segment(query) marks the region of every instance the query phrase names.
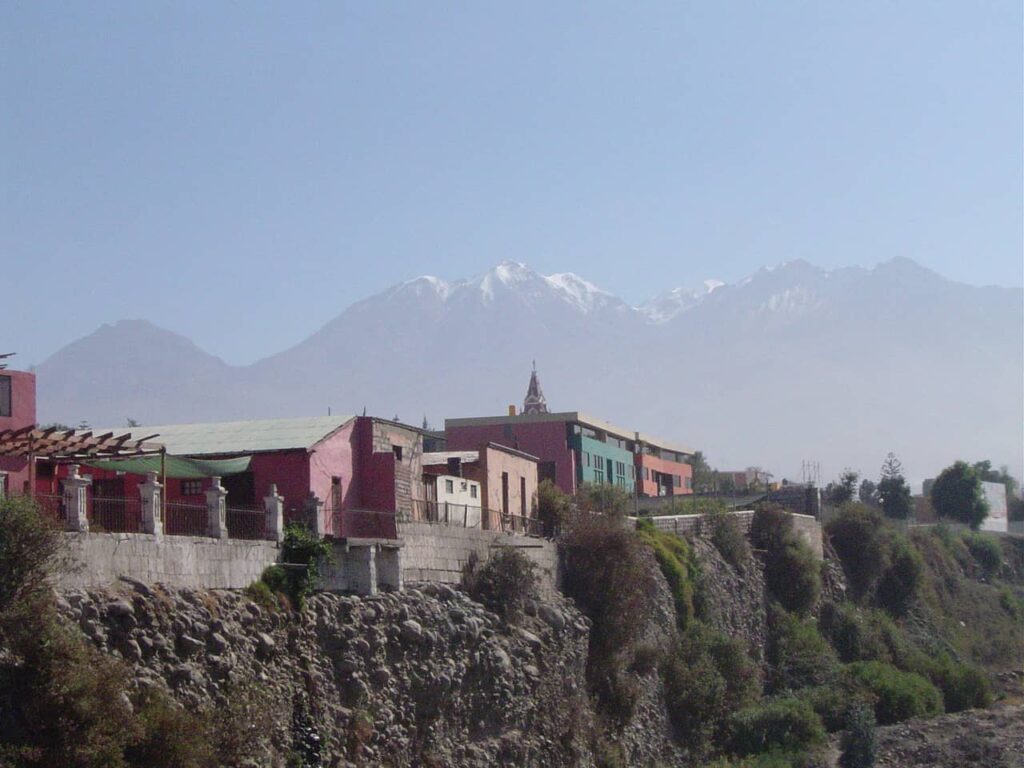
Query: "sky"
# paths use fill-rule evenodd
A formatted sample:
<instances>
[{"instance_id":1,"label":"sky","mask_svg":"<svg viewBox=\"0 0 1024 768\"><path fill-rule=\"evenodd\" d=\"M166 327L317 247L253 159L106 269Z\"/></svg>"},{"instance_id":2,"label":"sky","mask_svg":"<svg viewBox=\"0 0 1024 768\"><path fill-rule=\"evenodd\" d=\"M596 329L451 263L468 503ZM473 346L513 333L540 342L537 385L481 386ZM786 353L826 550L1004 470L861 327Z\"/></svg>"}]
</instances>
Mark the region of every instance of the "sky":
<instances>
[{"instance_id":1,"label":"sky","mask_svg":"<svg viewBox=\"0 0 1024 768\"><path fill-rule=\"evenodd\" d=\"M1020 2L889 2L517 3L3 3L0 8L0 291L4 308L0 351L18 351L20 367L37 362L104 323L139 317L178 332L231 363L246 363L293 345L360 299L422 273L453 279L479 274L505 258L521 261L544 273L572 271L635 304L677 286L696 286L707 278L735 281L763 266L801 257L822 267L869 265L903 255L963 283L1021 285L1024 280L1022 13Z\"/></svg>"}]
</instances>

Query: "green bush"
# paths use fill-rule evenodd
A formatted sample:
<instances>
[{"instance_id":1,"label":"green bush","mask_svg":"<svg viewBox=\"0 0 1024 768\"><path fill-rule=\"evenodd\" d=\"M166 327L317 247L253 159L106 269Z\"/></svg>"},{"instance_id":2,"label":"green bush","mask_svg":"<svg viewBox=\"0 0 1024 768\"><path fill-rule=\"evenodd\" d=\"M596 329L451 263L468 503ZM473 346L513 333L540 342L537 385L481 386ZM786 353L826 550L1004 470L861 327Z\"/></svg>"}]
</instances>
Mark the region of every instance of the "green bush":
<instances>
[{"instance_id":1,"label":"green bush","mask_svg":"<svg viewBox=\"0 0 1024 768\"><path fill-rule=\"evenodd\" d=\"M469 595L509 623L513 623L521 617L527 601L536 600L538 593L538 580L535 564L519 550L513 547L504 547L497 550L485 563L481 564L475 554L471 554L462 572L462 585Z\"/></svg>"},{"instance_id":2,"label":"green bush","mask_svg":"<svg viewBox=\"0 0 1024 768\"><path fill-rule=\"evenodd\" d=\"M766 502L758 505L752 518L749 535L751 543L755 548L767 550L793 535L794 529L792 517L786 509L777 503Z\"/></svg>"},{"instance_id":3,"label":"green bush","mask_svg":"<svg viewBox=\"0 0 1024 768\"><path fill-rule=\"evenodd\" d=\"M286 526L281 549L281 565L271 566L264 570L261 578L273 592L285 594L296 608L302 609L306 597L314 591L322 566L329 561L331 554L331 545L325 540L321 539L300 524L292 523Z\"/></svg>"},{"instance_id":4,"label":"green bush","mask_svg":"<svg viewBox=\"0 0 1024 768\"><path fill-rule=\"evenodd\" d=\"M922 716L932 716L943 712L942 696L935 686L919 674L900 671L891 665L874 661L850 663L847 668L854 682L873 697L878 723L887 725Z\"/></svg>"},{"instance_id":5,"label":"green bush","mask_svg":"<svg viewBox=\"0 0 1024 768\"><path fill-rule=\"evenodd\" d=\"M732 739L732 749L740 755L747 755L765 752L775 748L788 751L798 751L823 744L827 736L818 716L807 703L795 698L779 698L740 710L731 717Z\"/></svg>"},{"instance_id":6,"label":"green bush","mask_svg":"<svg viewBox=\"0 0 1024 768\"><path fill-rule=\"evenodd\" d=\"M852 595L855 599L864 600L872 595L876 585L888 566L888 530L879 512L860 504L846 504L836 519L827 524L826 531L840 559Z\"/></svg>"},{"instance_id":7,"label":"green bush","mask_svg":"<svg viewBox=\"0 0 1024 768\"><path fill-rule=\"evenodd\" d=\"M770 594L787 610L802 614L808 613L818 601L821 588L820 563L806 543L795 534L790 535L775 541L766 556L764 573L766 586Z\"/></svg>"},{"instance_id":8,"label":"green bush","mask_svg":"<svg viewBox=\"0 0 1024 768\"><path fill-rule=\"evenodd\" d=\"M269 585L267 577L267 569L265 569L260 580L250 583L245 589L246 596L262 608L269 611L276 610L279 606L278 600L275 592Z\"/></svg>"},{"instance_id":9,"label":"green bush","mask_svg":"<svg viewBox=\"0 0 1024 768\"><path fill-rule=\"evenodd\" d=\"M963 540L972 558L985 578L990 579L998 575L1002 565L1002 550L997 539L990 535L972 532L962 534Z\"/></svg>"},{"instance_id":10,"label":"green bush","mask_svg":"<svg viewBox=\"0 0 1024 768\"><path fill-rule=\"evenodd\" d=\"M799 618L775 606L769 613L769 631L766 649L766 660L768 664L768 688L771 693L829 684L838 677L839 667L835 652L819 633L813 620Z\"/></svg>"},{"instance_id":11,"label":"green bush","mask_svg":"<svg viewBox=\"0 0 1024 768\"><path fill-rule=\"evenodd\" d=\"M847 713L852 701L858 700L855 689L843 677L839 677L833 682L828 684L803 688L793 692L793 696L807 702L819 717L827 731L831 733L841 730L845 727Z\"/></svg>"},{"instance_id":12,"label":"green bush","mask_svg":"<svg viewBox=\"0 0 1024 768\"><path fill-rule=\"evenodd\" d=\"M705 515L704 522L710 532L710 541L724 558L733 568L741 573L745 571L750 560L750 546L744 533L737 522L735 516L725 511L715 511Z\"/></svg>"},{"instance_id":13,"label":"green bush","mask_svg":"<svg viewBox=\"0 0 1024 768\"><path fill-rule=\"evenodd\" d=\"M951 713L976 708L985 708L991 705L992 699L991 689L987 678L981 670L971 665L953 661L949 656L944 654L937 660L929 662L923 672L941 691L945 711Z\"/></svg>"},{"instance_id":14,"label":"green bush","mask_svg":"<svg viewBox=\"0 0 1024 768\"><path fill-rule=\"evenodd\" d=\"M669 533L658 531L649 519L639 520L637 527L642 540L648 544L654 553L660 569L668 584L673 600L678 625L681 629L686 627L694 615L695 582L697 574L697 565L695 557L684 539Z\"/></svg>"},{"instance_id":15,"label":"green bush","mask_svg":"<svg viewBox=\"0 0 1024 768\"><path fill-rule=\"evenodd\" d=\"M873 768L877 753L877 739L875 731L876 725L874 713L868 705L859 703L850 707L845 724L845 731L841 740L841 755L839 761L840 768Z\"/></svg>"},{"instance_id":16,"label":"green bush","mask_svg":"<svg viewBox=\"0 0 1024 768\"><path fill-rule=\"evenodd\" d=\"M889 563L877 587L877 600L880 605L895 616L901 616L906 613L915 597L922 578L923 562L919 553L902 535L892 539L888 557Z\"/></svg>"},{"instance_id":17,"label":"green bush","mask_svg":"<svg viewBox=\"0 0 1024 768\"><path fill-rule=\"evenodd\" d=\"M759 667L747 656L739 642L694 621L682 636L674 653L667 655L661 665L666 694L666 703L678 740L694 754L704 754L709 750L711 743L724 737L728 714L757 700L761 687Z\"/></svg>"},{"instance_id":18,"label":"green bush","mask_svg":"<svg viewBox=\"0 0 1024 768\"><path fill-rule=\"evenodd\" d=\"M652 613L656 574L650 567L651 563L638 534L623 527L620 516L577 511L569 515L563 525L562 542L564 576L563 590L592 621L587 662L587 677L589 689L597 698L599 709L605 714L622 721L631 716L636 697L625 695L630 689L625 678L630 676L629 667L642 630Z\"/></svg>"}]
</instances>

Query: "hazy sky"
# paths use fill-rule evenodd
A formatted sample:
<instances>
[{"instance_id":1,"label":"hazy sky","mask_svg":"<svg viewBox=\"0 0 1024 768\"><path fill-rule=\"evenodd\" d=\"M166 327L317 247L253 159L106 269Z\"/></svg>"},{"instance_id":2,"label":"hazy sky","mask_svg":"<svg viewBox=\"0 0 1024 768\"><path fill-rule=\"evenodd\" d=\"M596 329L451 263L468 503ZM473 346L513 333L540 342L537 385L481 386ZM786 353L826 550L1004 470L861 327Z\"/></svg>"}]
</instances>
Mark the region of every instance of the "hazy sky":
<instances>
[{"instance_id":1,"label":"hazy sky","mask_svg":"<svg viewBox=\"0 0 1024 768\"><path fill-rule=\"evenodd\" d=\"M799 257L823 266L873 264L901 254L966 283L1022 283L1022 14L1020 2L699 3L279 3L3 3L0 7L0 306L0 351L18 351L20 365L36 362L104 322L139 316L188 336L230 362L247 362L296 342L359 299L419 273L463 278L510 257L545 272L574 271L633 302L711 277L734 281L760 266Z\"/></svg>"}]
</instances>

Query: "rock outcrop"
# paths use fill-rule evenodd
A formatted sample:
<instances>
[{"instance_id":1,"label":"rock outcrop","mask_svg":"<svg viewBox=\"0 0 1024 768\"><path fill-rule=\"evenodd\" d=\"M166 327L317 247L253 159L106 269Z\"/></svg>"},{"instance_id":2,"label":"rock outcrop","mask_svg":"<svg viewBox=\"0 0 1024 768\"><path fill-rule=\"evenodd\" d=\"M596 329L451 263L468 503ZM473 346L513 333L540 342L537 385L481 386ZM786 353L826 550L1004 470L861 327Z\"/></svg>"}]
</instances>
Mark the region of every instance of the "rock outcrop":
<instances>
[{"instance_id":1,"label":"rock outcrop","mask_svg":"<svg viewBox=\"0 0 1024 768\"><path fill-rule=\"evenodd\" d=\"M116 589L66 592L60 600L61 610L102 650L125 659L138 686L166 687L185 706L195 710L226 705L232 691L244 689L260 700L268 730L263 765L284 765L290 756L303 755L307 765L475 766L510 765L535 766L593 764L589 744L592 722L584 681L589 625L587 619L560 597L532 606L520 625L511 627L454 588L430 584L400 592L364 598L323 593L311 597L301 614L262 607L239 592L176 590L138 584Z\"/></svg>"}]
</instances>

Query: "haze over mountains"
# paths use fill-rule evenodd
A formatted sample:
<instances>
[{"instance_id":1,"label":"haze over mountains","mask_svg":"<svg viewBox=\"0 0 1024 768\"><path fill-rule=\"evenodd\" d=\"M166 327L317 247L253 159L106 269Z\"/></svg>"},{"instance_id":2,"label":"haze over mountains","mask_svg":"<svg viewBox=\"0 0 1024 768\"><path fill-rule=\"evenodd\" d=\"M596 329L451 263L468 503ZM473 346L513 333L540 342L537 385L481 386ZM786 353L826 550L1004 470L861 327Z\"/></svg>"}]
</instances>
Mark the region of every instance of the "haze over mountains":
<instances>
[{"instance_id":1,"label":"haze over mountains","mask_svg":"<svg viewBox=\"0 0 1024 768\"><path fill-rule=\"evenodd\" d=\"M357 303L301 343L248 366L229 366L182 337L139 319L107 325L63 348L37 368L40 421L119 425L130 417L144 424L334 413L367 412L418 424L424 416L439 427L445 417L503 414L509 403L520 404L534 358L552 410L579 410L703 449L714 465L736 469L758 463L780 476L797 477L802 459L820 460L826 481L848 465L875 477L887 451L896 450L912 480L919 481L957 458L1005 463L1019 476L1024 465L1024 291L1020 288L978 287L952 282L904 258L871 267L825 271L800 260L761 270L733 285L711 280L693 289L675 289L634 307L574 274L541 275L516 262L504 262L476 278L454 282L421 276Z\"/></svg>"}]
</instances>

